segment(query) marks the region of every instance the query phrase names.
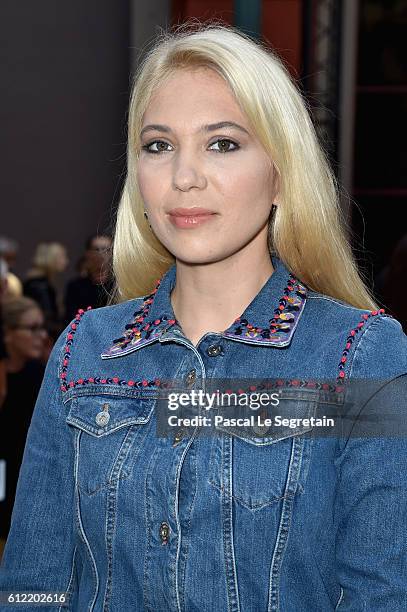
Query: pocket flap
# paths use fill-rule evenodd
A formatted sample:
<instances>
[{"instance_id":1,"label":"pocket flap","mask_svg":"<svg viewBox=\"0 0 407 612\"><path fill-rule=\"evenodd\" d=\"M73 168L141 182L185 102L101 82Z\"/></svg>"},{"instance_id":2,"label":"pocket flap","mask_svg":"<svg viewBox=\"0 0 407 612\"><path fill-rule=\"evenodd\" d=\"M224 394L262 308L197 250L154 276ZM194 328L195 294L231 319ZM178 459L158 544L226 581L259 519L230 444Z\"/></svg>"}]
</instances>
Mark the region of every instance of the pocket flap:
<instances>
[{"instance_id":1,"label":"pocket flap","mask_svg":"<svg viewBox=\"0 0 407 612\"><path fill-rule=\"evenodd\" d=\"M142 425L148 423L154 409L155 400L136 397L115 397L91 395L82 395L71 399L70 406L66 419L67 423L83 430L96 437L104 436L121 428L130 425Z\"/></svg>"},{"instance_id":2,"label":"pocket flap","mask_svg":"<svg viewBox=\"0 0 407 612\"><path fill-rule=\"evenodd\" d=\"M251 444L261 446L275 443L281 440L295 436L302 435L312 430L314 426L314 420L318 403L318 393L293 393L290 389L290 392L283 391L279 393L279 403L275 406L264 406L256 410L246 409L243 414L238 408L236 416L229 413L226 418L235 417L239 418L240 422L232 425L226 420L216 425L216 429L235 436Z\"/></svg>"}]
</instances>

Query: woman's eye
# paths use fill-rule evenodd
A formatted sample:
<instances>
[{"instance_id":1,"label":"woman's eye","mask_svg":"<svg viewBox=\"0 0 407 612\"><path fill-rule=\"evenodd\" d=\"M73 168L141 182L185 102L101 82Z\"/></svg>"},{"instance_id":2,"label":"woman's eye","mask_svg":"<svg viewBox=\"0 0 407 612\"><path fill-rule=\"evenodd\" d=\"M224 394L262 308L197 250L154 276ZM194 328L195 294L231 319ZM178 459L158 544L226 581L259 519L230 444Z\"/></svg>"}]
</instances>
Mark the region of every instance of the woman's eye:
<instances>
[{"instance_id":1,"label":"woman's eye","mask_svg":"<svg viewBox=\"0 0 407 612\"><path fill-rule=\"evenodd\" d=\"M226 153L234 151L239 149L240 147L237 143L229 139L223 138L212 143L210 147L219 144L219 148L215 149L210 149L220 153ZM160 140L156 140L142 146L142 149L149 153L154 154L158 154L163 153L169 151L165 147L170 145L164 141ZM231 144L235 148L229 148ZM156 149L151 147L156 146Z\"/></svg>"},{"instance_id":2,"label":"woman's eye","mask_svg":"<svg viewBox=\"0 0 407 612\"><path fill-rule=\"evenodd\" d=\"M229 139L226 139L222 138L224 139L219 139L213 143L212 144L212 145L220 143L221 145L219 149L213 149L216 151L221 153L225 153L234 151L240 148L238 144L233 141ZM227 147L230 145L234 145L234 149L225 148L224 146L226 143Z\"/></svg>"},{"instance_id":3,"label":"woman's eye","mask_svg":"<svg viewBox=\"0 0 407 612\"><path fill-rule=\"evenodd\" d=\"M156 140L142 146L142 149L148 152L148 153L157 154L161 153L166 151L166 149L161 148L160 144L165 146L169 144L164 141L158 140ZM154 145L159 145L158 149L154 149L150 148Z\"/></svg>"}]
</instances>

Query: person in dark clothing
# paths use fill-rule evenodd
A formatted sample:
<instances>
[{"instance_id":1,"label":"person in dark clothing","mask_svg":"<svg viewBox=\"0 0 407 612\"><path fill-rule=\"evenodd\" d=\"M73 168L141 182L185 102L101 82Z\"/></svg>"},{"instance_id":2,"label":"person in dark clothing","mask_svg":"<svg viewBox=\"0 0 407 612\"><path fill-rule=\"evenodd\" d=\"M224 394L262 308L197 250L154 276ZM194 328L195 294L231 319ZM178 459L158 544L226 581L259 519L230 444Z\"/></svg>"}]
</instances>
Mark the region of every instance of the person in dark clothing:
<instances>
[{"instance_id":1,"label":"person in dark clothing","mask_svg":"<svg viewBox=\"0 0 407 612\"><path fill-rule=\"evenodd\" d=\"M96 235L89 238L86 244L86 249L85 256L82 262L82 275L70 281L67 286L65 297L65 322L67 323L73 319L80 308L86 308L89 306L95 308L107 305L113 290L113 280L111 274L111 251L112 241L110 237L106 235Z\"/></svg>"},{"instance_id":2,"label":"person in dark clothing","mask_svg":"<svg viewBox=\"0 0 407 612\"><path fill-rule=\"evenodd\" d=\"M6 354L3 336L2 319L1 308L0 304L0 411L5 398L6 392L6 375L5 362Z\"/></svg>"},{"instance_id":3,"label":"person in dark clothing","mask_svg":"<svg viewBox=\"0 0 407 612\"><path fill-rule=\"evenodd\" d=\"M4 337L7 354L5 361L7 378L7 391L4 403L0 412L0 459L6 462L5 497L0 503L0 537L6 540L9 530L17 482L25 445L27 434L36 400L41 384L44 372L44 365L39 361L47 335L45 327L44 316L36 302L25 297L5 301L3 305L3 315Z\"/></svg>"},{"instance_id":4,"label":"person in dark clothing","mask_svg":"<svg viewBox=\"0 0 407 612\"><path fill-rule=\"evenodd\" d=\"M0 411L5 398L7 382L6 378L5 359L7 354L5 349L3 332L2 313L2 309L1 305L7 288L7 265L5 261L0 257Z\"/></svg>"},{"instance_id":5,"label":"person in dark clothing","mask_svg":"<svg viewBox=\"0 0 407 612\"><path fill-rule=\"evenodd\" d=\"M55 340L64 327L62 320L54 282L55 276L66 269L68 262L65 247L58 243L42 243L38 245L35 255L33 268L28 272L27 277L23 285L23 289L24 295L31 298L37 302L43 311L49 333Z\"/></svg>"},{"instance_id":6,"label":"person in dark clothing","mask_svg":"<svg viewBox=\"0 0 407 612\"><path fill-rule=\"evenodd\" d=\"M5 349L3 333L2 317L2 313L1 304L0 305L0 411L3 404L6 394L7 383L6 374L6 368L5 361L7 354Z\"/></svg>"},{"instance_id":7,"label":"person in dark clothing","mask_svg":"<svg viewBox=\"0 0 407 612\"><path fill-rule=\"evenodd\" d=\"M46 276L41 276L28 279L24 282L23 287L24 295L33 299L40 305L49 318L56 319L58 318L58 312L56 291L55 289Z\"/></svg>"},{"instance_id":8,"label":"person in dark clothing","mask_svg":"<svg viewBox=\"0 0 407 612\"><path fill-rule=\"evenodd\" d=\"M393 315L401 324L405 333L407 334L407 303L405 286L401 279L406 279L407 271L407 234L405 234L395 246L391 255L387 266L380 271L375 280L375 293L389 313Z\"/></svg>"},{"instance_id":9,"label":"person in dark clothing","mask_svg":"<svg viewBox=\"0 0 407 612\"><path fill-rule=\"evenodd\" d=\"M21 297L23 293L22 283L18 277L13 271L16 261L19 249L18 243L14 240L3 235L4 236L0 236L0 258L6 267L4 279L6 283L2 290L2 294L4 298Z\"/></svg>"}]
</instances>

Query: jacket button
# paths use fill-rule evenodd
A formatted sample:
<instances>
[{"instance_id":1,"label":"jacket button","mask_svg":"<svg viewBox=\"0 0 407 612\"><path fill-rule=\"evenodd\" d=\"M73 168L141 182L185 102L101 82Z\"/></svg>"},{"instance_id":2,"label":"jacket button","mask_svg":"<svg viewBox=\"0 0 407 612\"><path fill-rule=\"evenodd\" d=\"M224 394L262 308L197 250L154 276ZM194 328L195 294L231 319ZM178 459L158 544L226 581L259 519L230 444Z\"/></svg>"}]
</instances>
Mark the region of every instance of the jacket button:
<instances>
[{"instance_id":1,"label":"jacket button","mask_svg":"<svg viewBox=\"0 0 407 612\"><path fill-rule=\"evenodd\" d=\"M210 356L217 356L221 353L222 349L223 348L219 345L210 345L207 350L207 354Z\"/></svg>"},{"instance_id":2,"label":"jacket button","mask_svg":"<svg viewBox=\"0 0 407 612\"><path fill-rule=\"evenodd\" d=\"M101 426L106 426L110 419L110 415L106 412L99 412L96 416L95 420L98 425Z\"/></svg>"},{"instance_id":3,"label":"jacket button","mask_svg":"<svg viewBox=\"0 0 407 612\"><path fill-rule=\"evenodd\" d=\"M266 435L270 428L269 426L261 425L253 425L252 430L253 428L254 433L260 436L262 436Z\"/></svg>"},{"instance_id":4,"label":"jacket button","mask_svg":"<svg viewBox=\"0 0 407 612\"><path fill-rule=\"evenodd\" d=\"M97 414L95 419L96 423L100 426L106 426L110 419L110 415L108 411L110 407L110 403L104 403L102 406L102 411Z\"/></svg>"},{"instance_id":5,"label":"jacket button","mask_svg":"<svg viewBox=\"0 0 407 612\"><path fill-rule=\"evenodd\" d=\"M162 544L163 545L167 544L169 539L169 531L170 531L168 523L164 522L162 522L160 526L159 533Z\"/></svg>"},{"instance_id":6,"label":"jacket button","mask_svg":"<svg viewBox=\"0 0 407 612\"><path fill-rule=\"evenodd\" d=\"M174 447L179 444L179 443L182 439L184 435L184 431L181 429L176 433L174 437L172 446Z\"/></svg>"},{"instance_id":7,"label":"jacket button","mask_svg":"<svg viewBox=\"0 0 407 612\"><path fill-rule=\"evenodd\" d=\"M263 425L257 424L259 425L253 425L252 427L252 431L253 429L254 433L260 436L265 436L267 433L271 428L271 427L267 425ZM263 411L264 412L261 412L259 416L264 420L264 419L268 418L267 412Z\"/></svg>"},{"instance_id":8,"label":"jacket button","mask_svg":"<svg viewBox=\"0 0 407 612\"><path fill-rule=\"evenodd\" d=\"M196 370L194 369L192 369L188 374L186 377L185 381L187 385L191 385L195 382L196 378Z\"/></svg>"}]
</instances>

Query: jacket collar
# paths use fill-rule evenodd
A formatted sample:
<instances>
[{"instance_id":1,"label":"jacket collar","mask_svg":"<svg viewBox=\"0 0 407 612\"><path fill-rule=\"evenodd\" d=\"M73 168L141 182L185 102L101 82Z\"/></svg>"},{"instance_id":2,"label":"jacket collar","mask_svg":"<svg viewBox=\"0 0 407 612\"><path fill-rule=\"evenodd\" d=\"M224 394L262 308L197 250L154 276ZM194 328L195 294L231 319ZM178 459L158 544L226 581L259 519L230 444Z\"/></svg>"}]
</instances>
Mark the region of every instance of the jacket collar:
<instances>
[{"instance_id":1,"label":"jacket collar","mask_svg":"<svg viewBox=\"0 0 407 612\"><path fill-rule=\"evenodd\" d=\"M307 287L292 275L280 259L273 255L272 260L274 272L240 317L233 322L231 326L219 334L224 338L249 344L263 346L284 347L289 345L306 303ZM173 312L170 295L176 281L176 265L174 264L157 283L153 292L143 298L143 302L139 310L134 313L132 321L127 324L122 336L114 340L111 346L100 355L104 360L128 354L156 341L180 338L184 334Z\"/></svg>"}]
</instances>

